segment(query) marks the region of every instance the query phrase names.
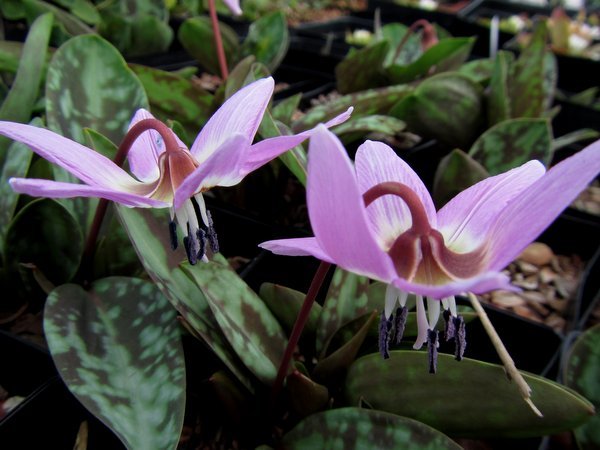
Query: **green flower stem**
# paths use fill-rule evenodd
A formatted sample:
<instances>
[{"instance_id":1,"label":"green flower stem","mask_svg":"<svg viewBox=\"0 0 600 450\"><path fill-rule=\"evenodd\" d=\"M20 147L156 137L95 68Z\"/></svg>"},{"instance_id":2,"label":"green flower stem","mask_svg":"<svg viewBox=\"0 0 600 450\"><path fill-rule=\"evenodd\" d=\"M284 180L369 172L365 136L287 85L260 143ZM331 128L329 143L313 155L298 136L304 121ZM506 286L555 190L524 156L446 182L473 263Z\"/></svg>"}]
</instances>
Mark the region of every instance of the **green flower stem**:
<instances>
[{"instance_id":1,"label":"green flower stem","mask_svg":"<svg viewBox=\"0 0 600 450\"><path fill-rule=\"evenodd\" d=\"M228 70L220 29L216 11L215 0L208 0L209 10L212 25L216 51L219 63L221 74L221 76L224 82L228 77Z\"/></svg>"},{"instance_id":2,"label":"green flower stem","mask_svg":"<svg viewBox=\"0 0 600 450\"><path fill-rule=\"evenodd\" d=\"M281 362L278 371L276 378L271 391L271 402L273 406L283 385L283 381L287 375L293 354L303 330L310 316L310 312L313 304L326 276L331 264L322 261L314 276L309 289L307 293L300 311L297 317Z\"/></svg>"},{"instance_id":3,"label":"green flower stem","mask_svg":"<svg viewBox=\"0 0 600 450\"><path fill-rule=\"evenodd\" d=\"M126 134L118 149L113 161L117 166L122 166L131 146L138 137L144 132L150 130L154 130L158 132L164 140L166 152L178 150L178 144L171 130L163 123L156 119L145 119L136 123ZM98 203L90 230L86 241L82 258L82 262L81 273L86 284L91 281L93 263L96 247L96 243L104 217L108 208L109 200L101 198Z\"/></svg>"},{"instance_id":4,"label":"green flower stem","mask_svg":"<svg viewBox=\"0 0 600 450\"><path fill-rule=\"evenodd\" d=\"M514 362L503 343L478 299L474 294L468 293L469 300L477 313L481 322L500 358L503 364L507 374L510 380L514 381L524 400L537 416L543 417L542 413L535 405L531 399L531 389L521 374L516 367Z\"/></svg>"}]
</instances>

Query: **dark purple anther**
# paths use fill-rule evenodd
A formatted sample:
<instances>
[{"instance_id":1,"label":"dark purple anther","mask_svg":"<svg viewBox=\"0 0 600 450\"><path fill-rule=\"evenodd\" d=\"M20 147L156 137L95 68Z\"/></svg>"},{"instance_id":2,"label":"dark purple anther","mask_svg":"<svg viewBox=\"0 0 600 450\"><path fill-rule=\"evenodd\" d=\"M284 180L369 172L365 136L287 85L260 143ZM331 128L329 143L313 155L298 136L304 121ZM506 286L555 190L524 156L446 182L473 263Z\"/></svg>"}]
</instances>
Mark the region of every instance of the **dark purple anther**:
<instances>
[{"instance_id":1,"label":"dark purple anther","mask_svg":"<svg viewBox=\"0 0 600 450\"><path fill-rule=\"evenodd\" d=\"M455 359L460 362L463 358L463 357L466 346L466 335L465 324L464 320L462 316L458 316L453 319L455 330Z\"/></svg>"},{"instance_id":2,"label":"dark purple anther","mask_svg":"<svg viewBox=\"0 0 600 450\"><path fill-rule=\"evenodd\" d=\"M197 238L199 243L199 250L197 254L197 259L201 259L204 257L206 249L206 244L207 236L205 231L201 229L198 229L196 235Z\"/></svg>"},{"instance_id":3,"label":"dark purple anther","mask_svg":"<svg viewBox=\"0 0 600 450\"><path fill-rule=\"evenodd\" d=\"M177 231L176 232L177 226L175 221L171 221L170 220L169 225L170 244L172 250L176 250L178 246Z\"/></svg>"},{"instance_id":4,"label":"dark purple anther","mask_svg":"<svg viewBox=\"0 0 600 450\"><path fill-rule=\"evenodd\" d=\"M428 354L429 366L429 374L435 374L437 370L437 366L438 352L437 348L438 336L438 330L428 330L427 343Z\"/></svg>"},{"instance_id":5,"label":"dark purple anther","mask_svg":"<svg viewBox=\"0 0 600 450\"><path fill-rule=\"evenodd\" d=\"M219 253L219 247L217 235L214 228L212 219L211 215L209 211L207 211L208 224L207 225L207 236L211 249L215 253Z\"/></svg>"},{"instance_id":6,"label":"dark purple anther","mask_svg":"<svg viewBox=\"0 0 600 450\"><path fill-rule=\"evenodd\" d=\"M443 313L443 317L445 322L444 339L445 341L449 341L451 339L455 337L455 327L453 318L449 309L445 309Z\"/></svg>"},{"instance_id":7,"label":"dark purple anther","mask_svg":"<svg viewBox=\"0 0 600 450\"><path fill-rule=\"evenodd\" d=\"M395 336L395 343L400 344L402 338L404 333L407 320L408 310L406 306L401 307L397 308L394 322Z\"/></svg>"},{"instance_id":8,"label":"dark purple anther","mask_svg":"<svg viewBox=\"0 0 600 450\"><path fill-rule=\"evenodd\" d=\"M387 320L383 311L380 318L379 331L379 350L381 354L384 359L388 359L390 357L389 352L389 345L391 337L392 324L392 319Z\"/></svg>"},{"instance_id":9,"label":"dark purple anther","mask_svg":"<svg viewBox=\"0 0 600 450\"><path fill-rule=\"evenodd\" d=\"M189 224L187 225L188 231L188 236L185 236L183 240L184 246L188 259L188 260L191 265L195 265L197 262L197 253L196 249L198 246L196 240L196 238L191 232Z\"/></svg>"}]
</instances>

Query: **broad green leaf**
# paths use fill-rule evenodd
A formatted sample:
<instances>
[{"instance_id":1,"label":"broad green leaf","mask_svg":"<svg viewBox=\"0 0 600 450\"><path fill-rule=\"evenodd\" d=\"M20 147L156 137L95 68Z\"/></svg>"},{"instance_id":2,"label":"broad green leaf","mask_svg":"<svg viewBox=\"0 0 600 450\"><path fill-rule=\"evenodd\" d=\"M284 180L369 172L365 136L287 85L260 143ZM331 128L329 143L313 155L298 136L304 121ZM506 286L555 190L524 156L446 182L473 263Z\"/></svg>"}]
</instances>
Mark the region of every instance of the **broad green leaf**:
<instances>
[{"instance_id":1,"label":"broad green leaf","mask_svg":"<svg viewBox=\"0 0 600 450\"><path fill-rule=\"evenodd\" d=\"M11 221L16 210L19 194L13 191L8 182L10 178L15 177L26 178L33 155L33 153L27 145L14 141L8 148L7 152L8 156L0 172L0 255L3 253L7 229ZM34 126L42 126L42 119L36 118L30 124Z\"/></svg>"},{"instance_id":2,"label":"broad green leaf","mask_svg":"<svg viewBox=\"0 0 600 450\"><path fill-rule=\"evenodd\" d=\"M407 83L432 74L456 69L464 63L470 54L474 42L474 38L448 38L440 41L435 45L426 50L417 60L408 65L403 65L395 64L387 67L385 71L391 83L394 84Z\"/></svg>"},{"instance_id":3,"label":"broad green leaf","mask_svg":"<svg viewBox=\"0 0 600 450\"><path fill-rule=\"evenodd\" d=\"M440 208L456 195L467 188L488 177L488 173L482 165L467 154L461 150L455 149L441 160L437 168L435 175L433 189L433 196L436 206Z\"/></svg>"},{"instance_id":4,"label":"broad green leaf","mask_svg":"<svg viewBox=\"0 0 600 450\"><path fill-rule=\"evenodd\" d=\"M483 105L482 98L482 87L467 77L455 72L448 72L433 76L423 81L415 90L413 95L404 99L388 113L407 122L409 130L424 136L437 139L448 145L461 148L469 146L476 135L481 122Z\"/></svg>"},{"instance_id":5,"label":"broad green leaf","mask_svg":"<svg viewBox=\"0 0 600 450\"><path fill-rule=\"evenodd\" d=\"M269 71L274 72L285 56L288 50L290 38L284 12L278 11L263 16L259 19L250 25L247 36L241 48L241 58L250 55L254 55L257 61L262 63L268 67Z\"/></svg>"},{"instance_id":6,"label":"broad green leaf","mask_svg":"<svg viewBox=\"0 0 600 450\"><path fill-rule=\"evenodd\" d=\"M4 41L0 41L0 72L16 73L18 69L19 63L23 50L24 45L22 42Z\"/></svg>"},{"instance_id":7,"label":"broad green leaf","mask_svg":"<svg viewBox=\"0 0 600 450\"><path fill-rule=\"evenodd\" d=\"M224 98L225 100L229 98L243 87L245 86L251 76L256 59L254 55L249 55L239 61L231 71L225 83L225 89Z\"/></svg>"},{"instance_id":8,"label":"broad green leaf","mask_svg":"<svg viewBox=\"0 0 600 450\"><path fill-rule=\"evenodd\" d=\"M219 74L220 70L214 42L214 35L209 17L194 17L186 20L180 27L178 31L178 39L186 51L194 58L207 70L215 74ZM238 37L234 30L223 23L219 23L224 49L228 66L231 67L238 60L239 46Z\"/></svg>"},{"instance_id":9,"label":"broad green leaf","mask_svg":"<svg viewBox=\"0 0 600 450\"><path fill-rule=\"evenodd\" d=\"M272 115L274 119L285 124L290 125L292 121L292 116L298 109L302 96L301 92L296 94L281 101L275 105L272 109Z\"/></svg>"},{"instance_id":10,"label":"broad green leaf","mask_svg":"<svg viewBox=\"0 0 600 450\"><path fill-rule=\"evenodd\" d=\"M503 121L489 129L478 138L469 151L469 155L483 166L492 176L516 167L532 159L537 159L548 165L552 154L552 133L549 121L545 119L521 118Z\"/></svg>"},{"instance_id":11,"label":"broad green leaf","mask_svg":"<svg viewBox=\"0 0 600 450\"><path fill-rule=\"evenodd\" d=\"M305 417L318 411L325 409L329 401L329 391L326 387L310 379L309 377L298 370L295 370L286 377L286 389L289 395L289 400L293 411L301 417Z\"/></svg>"},{"instance_id":12,"label":"broad green leaf","mask_svg":"<svg viewBox=\"0 0 600 450\"><path fill-rule=\"evenodd\" d=\"M201 290L180 266L185 257L185 251L181 248L175 251L171 250L168 232L168 214L163 214L161 220L153 216L150 211L116 206L119 217L129 236L147 273L175 308L191 326L196 336L202 339L206 344L246 387L251 387L247 376L220 329Z\"/></svg>"},{"instance_id":13,"label":"broad green leaf","mask_svg":"<svg viewBox=\"0 0 600 450\"><path fill-rule=\"evenodd\" d=\"M472 80L483 85L487 85L488 82L492 76L495 64L493 60L487 59L478 59L476 60L470 61L461 65L456 71L468 77Z\"/></svg>"},{"instance_id":14,"label":"broad green leaf","mask_svg":"<svg viewBox=\"0 0 600 450\"><path fill-rule=\"evenodd\" d=\"M311 128L322 122L325 122L346 111L350 105L354 107L352 118L354 118L376 114L387 114L394 105L413 92L414 88L408 85L400 85L375 89L371 89L343 96L321 105L316 106L308 110L304 116L293 124L292 129L297 132Z\"/></svg>"},{"instance_id":15,"label":"broad green leaf","mask_svg":"<svg viewBox=\"0 0 600 450\"><path fill-rule=\"evenodd\" d=\"M194 266L184 263L181 267L201 289L216 321L231 346L240 359L255 376L263 382L268 384L273 382L285 348L286 338L279 323L263 302L229 265L225 259L220 254L216 254L210 262Z\"/></svg>"},{"instance_id":16,"label":"broad green leaf","mask_svg":"<svg viewBox=\"0 0 600 450\"><path fill-rule=\"evenodd\" d=\"M43 76L47 50L53 18L51 14L44 14L35 20L30 29L24 47L23 47L16 77L8 94L0 108L0 120L9 120L24 123L29 122L33 108L38 97L41 82ZM5 161L6 151L11 141L5 138L0 138L0 165Z\"/></svg>"},{"instance_id":17,"label":"broad green leaf","mask_svg":"<svg viewBox=\"0 0 600 450\"><path fill-rule=\"evenodd\" d=\"M286 287L270 283L263 283L260 288L259 295L274 315L288 332L291 332L297 317L300 311L305 298L306 294ZM321 310L321 306L315 302L311 309L309 318L304 329L304 333L313 335L316 331Z\"/></svg>"},{"instance_id":18,"label":"broad green leaf","mask_svg":"<svg viewBox=\"0 0 600 450\"><path fill-rule=\"evenodd\" d=\"M395 136L405 130L406 126L405 122L394 117L374 114L374 115L352 118L345 122L337 126L333 129L334 133L341 138L343 142L352 142L372 132L392 137Z\"/></svg>"},{"instance_id":19,"label":"broad green leaf","mask_svg":"<svg viewBox=\"0 0 600 450\"><path fill-rule=\"evenodd\" d=\"M522 52L518 59L512 66L509 76L508 90L511 103L511 117L515 118L522 117L541 117L545 110L551 105L556 85L556 65L552 58L545 56L550 52L547 48L547 28L545 22L539 22L528 46Z\"/></svg>"},{"instance_id":20,"label":"broad green leaf","mask_svg":"<svg viewBox=\"0 0 600 450\"><path fill-rule=\"evenodd\" d=\"M344 325L370 311L368 307L368 301L367 290L369 286L369 279L365 277L359 276L337 267L332 280L319 318L319 323L317 328L316 343L317 352L323 357L327 352L330 340L337 330Z\"/></svg>"},{"instance_id":21,"label":"broad green leaf","mask_svg":"<svg viewBox=\"0 0 600 450\"><path fill-rule=\"evenodd\" d=\"M136 64L129 64L142 83L149 99L153 114L158 118L164 121L168 119L176 120L182 124L190 136L196 136L202 127L208 120L213 110L213 95L208 92L190 80L183 78L172 73Z\"/></svg>"},{"instance_id":22,"label":"broad green leaf","mask_svg":"<svg viewBox=\"0 0 600 450\"><path fill-rule=\"evenodd\" d=\"M100 133L92 129L88 128L84 128L85 143L91 148L112 160L116 155L118 148L114 143Z\"/></svg>"},{"instance_id":23,"label":"broad green leaf","mask_svg":"<svg viewBox=\"0 0 600 450\"><path fill-rule=\"evenodd\" d=\"M174 37L173 31L169 24L152 15L145 15L133 20L131 24L132 29L131 40L126 52L127 56L137 56L165 52L167 51Z\"/></svg>"},{"instance_id":24,"label":"broad green leaf","mask_svg":"<svg viewBox=\"0 0 600 450\"><path fill-rule=\"evenodd\" d=\"M514 63L514 55L507 51L499 51L496 57L493 70L490 81L489 92L487 99L488 124L491 126L513 117L511 115L511 100L509 94L509 74Z\"/></svg>"},{"instance_id":25,"label":"broad green leaf","mask_svg":"<svg viewBox=\"0 0 600 450\"><path fill-rule=\"evenodd\" d=\"M16 77L9 94L2 104L0 111L0 120L8 120L24 123L29 121L33 107L37 99L41 81L43 77L43 70L46 60L46 53L53 19L51 14L44 14L36 19L32 25L23 48Z\"/></svg>"},{"instance_id":26,"label":"broad green leaf","mask_svg":"<svg viewBox=\"0 0 600 450\"><path fill-rule=\"evenodd\" d=\"M1 14L5 19L10 20L19 20L25 18L25 11L21 0L3 0L0 4L0 10Z\"/></svg>"},{"instance_id":27,"label":"broad green leaf","mask_svg":"<svg viewBox=\"0 0 600 450\"><path fill-rule=\"evenodd\" d=\"M60 25L68 35L73 36L93 33L95 31L75 16L45 1L39 0L22 0L24 5L27 18L32 22L36 17L49 12L54 16L55 24Z\"/></svg>"},{"instance_id":28,"label":"broad green leaf","mask_svg":"<svg viewBox=\"0 0 600 450\"><path fill-rule=\"evenodd\" d=\"M593 403L596 408L600 408L600 390L598 382L598 375L600 371L600 325L596 325L583 333L577 340L569 353L564 373L565 384L583 395ZM592 450L600 447L600 417L597 413L590 421L575 430L575 434L579 445L582 450Z\"/></svg>"},{"instance_id":29,"label":"broad green leaf","mask_svg":"<svg viewBox=\"0 0 600 450\"><path fill-rule=\"evenodd\" d=\"M388 52L383 64L384 67L394 64L406 65L411 63L417 59L423 53L421 43L421 32L413 33L405 40L406 33L410 31L408 27L400 23L391 23L383 26L381 29L382 38L388 42ZM398 47L402 44L401 48Z\"/></svg>"},{"instance_id":30,"label":"broad green leaf","mask_svg":"<svg viewBox=\"0 0 600 450\"><path fill-rule=\"evenodd\" d=\"M383 63L386 57L388 51L389 45L387 41L382 41L356 51L346 58L336 66L335 71L338 91L343 94L379 87L383 85L387 82L383 69Z\"/></svg>"},{"instance_id":31,"label":"broad green leaf","mask_svg":"<svg viewBox=\"0 0 600 450\"><path fill-rule=\"evenodd\" d=\"M462 448L445 435L427 425L408 418L380 411L351 407L334 409L312 415L305 419L285 435L282 441L282 448L286 450L311 450L315 449L344 450L355 450L371 448L376 449L431 450L445 449L458 450ZM387 386L391 392L403 391L404 387L393 389ZM379 377L373 376L374 381Z\"/></svg>"},{"instance_id":32,"label":"broad green leaf","mask_svg":"<svg viewBox=\"0 0 600 450\"><path fill-rule=\"evenodd\" d=\"M70 284L59 286L49 295L44 312L44 330L53 359L63 379L70 390L86 408L111 428L129 449L176 449L184 419L186 386L184 355L175 311L156 287L150 282L132 278L112 277L95 281L88 292L78 285Z\"/></svg>"},{"instance_id":33,"label":"broad green leaf","mask_svg":"<svg viewBox=\"0 0 600 450\"><path fill-rule=\"evenodd\" d=\"M13 274L19 273L27 287L35 284L28 269L23 269L20 264L32 262L53 284L57 285L70 281L77 271L83 249L83 237L79 226L71 214L56 201L48 199L38 199L31 202L21 209L10 224L6 234L5 257L6 264Z\"/></svg>"},{"instance_id":34,"label":"broad green leaf","mask_svg":"<svg viewBox=\"0 0 600 450\"><path fill-rule=\"evenodd\" d=\"M86 35L71 39L57 50L50 63L46 83L46 108L48 125L54 131L84 144L83 128L93 128L116 143L120 143L137 108L148 108L148 101L143 86L126 64L123 58L113 46L97 35Z\"/></svg>"},{"instance_id":35,"label":"broad green leaf","mask_svg":"<svg viewBox=\"0 0 600 450\"><path fill-rule=\"evenodd\" d=\"M71 12L77 17L83 21L91 25L97 25L101 21L101 17L95 5L89 0L74 0L72 3Z\"/></svg>"},{"instance_id":36,"label":"broad green leaf","mask_svg":"<svg viewBox=\"0 0 600 450\"><path fill-rule=\"evenodd\" d=\"M427 374L428 360L427 352L409 351L390 351L390 358L384 361L379 354L372 354L361 358L352 365L347 376L345 390L348 402L355 405L361 398L374 408L419 420L449 435L474 438L489 437L497 438L542 436L572 429L585 422L594 414L593 406L578 394L556 383L538 376L524 373L524 377L532 390L531 399L543 414L542 418L535 415L521 397L517 388L507 377L502 366L477 361L466 358L459 362L451 355L438 354L438 371L435 375ZM401 382L401 388L392 388Z\"/></svg>"}]
</instances>

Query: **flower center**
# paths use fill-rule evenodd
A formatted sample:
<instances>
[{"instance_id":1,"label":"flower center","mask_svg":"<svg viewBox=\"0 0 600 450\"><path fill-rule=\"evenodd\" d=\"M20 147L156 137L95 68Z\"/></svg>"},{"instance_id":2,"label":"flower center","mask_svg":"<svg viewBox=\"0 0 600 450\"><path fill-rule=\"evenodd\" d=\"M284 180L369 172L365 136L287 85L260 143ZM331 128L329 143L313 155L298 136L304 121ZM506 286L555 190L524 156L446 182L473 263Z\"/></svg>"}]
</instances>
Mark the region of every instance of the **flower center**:
<instances>
[{"instance_id":1,"label":"flower center","mask_svg":"<svg viewBox=\"0 0 600 450\"><path fill-rule=\"evenodd\" d=\"M425 284L434 285L447 283L458 278L469 278L479 273L485 263L486 249L484 245L468 253L457 253L448 249L440 232L431 227L425 208L419 197L410 187L398 182L384 182L370 188L363 196L366 207L380 197L386 195L394 195L400 197L407 206L411 214L412 224L410 228L397 237L389 249L388 254L392 260L399 276L409 281Z\"/></svg>"}]
</instances>

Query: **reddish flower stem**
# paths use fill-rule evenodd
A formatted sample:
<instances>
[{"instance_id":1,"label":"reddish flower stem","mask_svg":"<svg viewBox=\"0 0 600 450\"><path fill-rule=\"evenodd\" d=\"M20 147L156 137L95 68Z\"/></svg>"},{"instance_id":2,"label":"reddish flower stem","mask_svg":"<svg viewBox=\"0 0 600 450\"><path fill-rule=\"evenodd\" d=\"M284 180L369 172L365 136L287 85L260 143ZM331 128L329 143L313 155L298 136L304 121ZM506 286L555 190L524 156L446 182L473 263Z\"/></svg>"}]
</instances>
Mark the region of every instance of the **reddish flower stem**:
<instances>
[{"instance_id":1,"label":"reddish flower stem","mask_svg":"<svg viewBox=\"0 0 600 450\"><path fill-rule=\"evenodd\" d=\"M273 406L282 387L284 379L287 375L292 357L303 330L310 316L310 311L318 293L319 292L331 264L322 261L314 276L299 313L297 317L281 362L278 371L276 378L271 391L271 402Z\"/></svg>"},{"instance_id":2,"label":"reddish flower stem","mask_svg":"<svg viewBox=\"0 0 600 450\"><path fill-rule=\"evenodd\" d=\"M120 145L114 158L113 162L120 167L124 162L127 155L134 141L144 132L148 130L153 130L158 132L164 140L166 152L177 150L179 146L172 131L163 123L156 119L145 119L138 122L128 131ZM96 242L108 207L109 200L101 198L98 203L90 230L86 240L82 260L81 273L83 274L84 282L88 282L91 277L96 246Z\"/></svg>"},{"instance_id":3,"label":"reddish flower stem","mask_svg":"<svg viewBox=\"0 0 600 450\"><path fill-rule=\"evenodd\" d=\"M222 38L216 11L215 0L208 0L209 11L212 25L216 51L218 59L222 79L225 81L228 77L228 70L226 58L222 41Z\"/></svg>"}]
</instances>

